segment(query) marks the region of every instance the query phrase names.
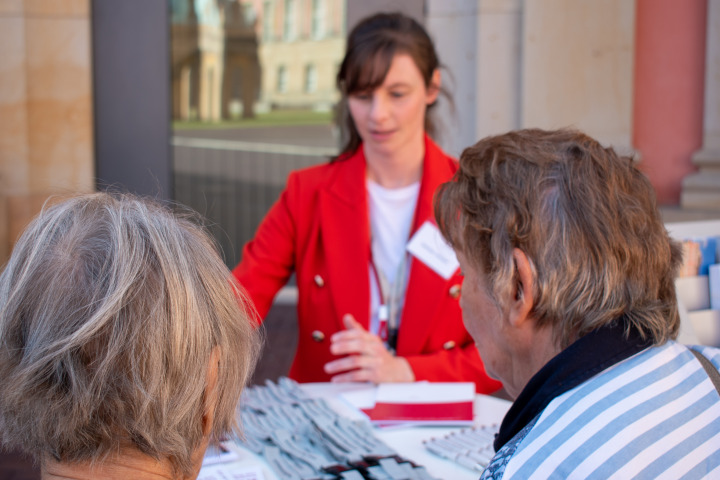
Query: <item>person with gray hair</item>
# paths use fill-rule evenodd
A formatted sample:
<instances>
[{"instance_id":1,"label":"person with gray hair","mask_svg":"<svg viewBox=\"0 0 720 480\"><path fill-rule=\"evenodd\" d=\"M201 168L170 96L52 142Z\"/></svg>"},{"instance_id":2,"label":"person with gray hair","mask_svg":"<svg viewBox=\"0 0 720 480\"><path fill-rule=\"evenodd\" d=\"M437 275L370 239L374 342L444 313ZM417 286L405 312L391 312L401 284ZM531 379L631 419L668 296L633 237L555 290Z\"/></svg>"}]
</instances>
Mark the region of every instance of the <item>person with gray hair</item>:
<instances>
[{"instance_id":1,"label":"person with gray hair","mask_svg":"<svg viewBox=\"0 0 720 480\"><path fill-rule=\"evenodd\" d=\"M548 131L529 129L484 139L462 152L459 169L452 181L441 185L436 197L435 215L442 233L455 249L464 277L460 302L466 327L473 337L489 375L500 380L515 401L503 420L494 443L496 454L482 474L482 479L573 478L720 478L720 349L700 346L686 347L674 341L680 324L673 280L681 260L680 246L670 239L659 214L652 185L631 161L580 132L570 130Z\"/></svg>"},{"instance_id":2,"label":"person with gray hair","mask_svg":"<svg viewBox=\"0 0 720 480\"><path fill-rule=\"evenodd\" d=\"M190 215L175 214L158 203L129 195L99 193L79 196L44 209L22 234L0 278L0 444L29 453L41 464L43 478L197 478L207 444L237 429L236 410L241 391L253 368L260 344L241 290L219 256L211 239Z\"/></svg>"}]
</instances>

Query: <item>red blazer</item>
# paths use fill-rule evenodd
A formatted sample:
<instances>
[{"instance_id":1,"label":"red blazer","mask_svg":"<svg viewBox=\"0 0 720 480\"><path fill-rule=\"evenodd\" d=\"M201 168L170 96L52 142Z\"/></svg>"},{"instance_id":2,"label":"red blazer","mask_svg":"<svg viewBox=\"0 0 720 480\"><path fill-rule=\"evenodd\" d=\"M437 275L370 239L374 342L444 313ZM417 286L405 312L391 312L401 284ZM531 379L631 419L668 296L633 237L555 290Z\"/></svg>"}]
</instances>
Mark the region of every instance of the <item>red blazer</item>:
<instances>
[{"instance_id":1,"label":"red blazer","mask_svg":"<svg viewBox=\"0 0 720 480\"><path fill-rule=\"evenodd\" d=\"M348 312L368 328L370 313L370 291L369 268L370 238L366 186L366 164L362 147L346 159L290 173L286 188L258 228L255 238L244 247L241 263L232 272L247 291L262 318L266 315L277 292L295 270L299 294L298 305L299 333L298 349L289 376L301 382L322 382L331 379L323 370L324 365L337 357L329 352L331 334L343 329L342 316ZM474 381L479 392L490 392L499 389L500 383L487 377L474 343L463 325L458 299L462 277L457 273L447 281L412 256L410 273L398 336L396 352L408 360L417 380L444 381ZM438 186L451 178L457 168L457 163L426 137L426 151L421 184L412 232L432 217L433 194Z\"/></svg>"}]
</instances>

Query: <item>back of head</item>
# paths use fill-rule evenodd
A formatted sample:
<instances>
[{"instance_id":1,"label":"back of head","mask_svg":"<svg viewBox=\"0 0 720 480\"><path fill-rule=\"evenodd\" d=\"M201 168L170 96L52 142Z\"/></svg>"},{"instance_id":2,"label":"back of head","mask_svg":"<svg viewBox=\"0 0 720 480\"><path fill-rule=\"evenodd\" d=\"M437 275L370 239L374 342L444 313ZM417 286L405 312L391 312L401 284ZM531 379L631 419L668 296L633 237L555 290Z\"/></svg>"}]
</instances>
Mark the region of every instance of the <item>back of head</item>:
<instances>
[{"instance_id":1,"label":"back of head","mask_svg":"<svg viewBox=\"0 0 720 480\"><path fill-rule=\"evenodd\" d=\"M343 104L350 94L374 90L382 84L390 68L393 59L396 54L406 54L411 57L421 73L426 87L430 86L433 73L441 66L433 43L427 32L415 19L401 13L379 13L362 19L351 31L347 40L346 52L337 76L337 86L343 96ZM345 111L344 125L348 139L340 154L353 152L359 147L361 140L352 119ZM431 136L434 132L434 124L426 114L425 129Z\"/></svg>"},{"instance_id":2,"label":"back of head","mask_svg":"<svg viewBox=\"0 0 720 480\"><path fill-rule=\"evenodd\" d=\"M522 250L531 262L534 277L533 314L539 325L551 325L559 343L563 348L572 340L624 316L629 325L659 344L676 336L679 324L673 279L681 258L680 248L668 236L657 209L654 191L648 180L631 161L580 132L568 130L548 131L529 129L484 139L462 152L459 170L453 182L443 185L437 195L436 216L445 237L489 276L493 297L501 303L516 280L512 254L514 247Z\"/></svg>"},{"instance_id":3,"label":"back of head","mask_svg":"<svg viewBox=\"0 0 720 480\"><path fill-rule=\"evenodd\" d=\"M242 388L253 367L258 345L247 313L242 306L243 297L206 233L189 218L173 214L161 205L131 196L100 193L76 197L44 210L24 232L0 278L0 418L0 440L7 445L21 448L41 461L49 457L61 462L97 462L111 453L131 447L157 459L169 459L176 471L186 474L193 468L190 457L203 440L201 418L207 405L204 398L210 359L219 349L218 384L212 433L219 436L235 428L235 409Z\"/></svg>"}]
</instances>

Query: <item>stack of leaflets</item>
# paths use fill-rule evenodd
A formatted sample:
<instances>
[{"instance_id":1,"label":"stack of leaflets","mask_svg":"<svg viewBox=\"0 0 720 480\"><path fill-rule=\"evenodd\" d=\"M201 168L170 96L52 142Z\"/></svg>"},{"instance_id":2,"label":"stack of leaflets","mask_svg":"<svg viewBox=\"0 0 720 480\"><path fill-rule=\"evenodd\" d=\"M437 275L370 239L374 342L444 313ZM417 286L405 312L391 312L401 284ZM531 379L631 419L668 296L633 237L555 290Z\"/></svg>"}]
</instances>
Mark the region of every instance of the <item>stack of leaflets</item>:
<instances>
[{"instance_id":1,"label":"stack of leaflets","mask_svg":"<svg viewBox=\"0 0 720 480\"><path fill-rule=\"evenodd\" d=\"M377 426L413 425L464 426L472 424L475 388L472 382L452 382L448 383L432 382L416 382L414 383L387 383L361 390L340 394L344 400L364 412L372 423Z\"/></svg>"},{"instance_id":2,"label":"stack of leaflets","mask_svg":"<svg viewBox=\"0 0 720 480\"><path fill-rule=\"evenodd\" d=\"M376 437L370 424L364 420L356 421L337 414L323 398L309 398L296 382L284 377L275 382L267 381L265 386L255 386L246 389L243 394L240 414L245 436L234 440L238 445L264 458L277 477L284 480L360 480L365 479L412 480L434 480L423 467L415 464L399 456L397 452Z\"/></svg>"}]
</instances>

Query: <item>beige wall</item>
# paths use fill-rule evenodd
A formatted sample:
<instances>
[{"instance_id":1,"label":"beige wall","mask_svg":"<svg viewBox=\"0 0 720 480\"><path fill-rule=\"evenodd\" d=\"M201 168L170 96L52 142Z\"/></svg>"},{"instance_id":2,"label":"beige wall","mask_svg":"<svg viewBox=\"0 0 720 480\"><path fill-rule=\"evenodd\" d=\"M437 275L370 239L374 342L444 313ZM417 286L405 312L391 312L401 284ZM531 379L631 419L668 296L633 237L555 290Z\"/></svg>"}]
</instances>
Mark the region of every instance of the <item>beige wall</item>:
<instances>
[{"instance_id":1,"label":"beige wall","mask_svg":"<svg viewBox=\"0 0 720 480\"><path fill-rule=\"evenodd\" d=\"M516 128L536 127L543 128L576 127L606 143L624 150L630 149L632 124L633 53L635 37L635 0L578 1L574 0L428 0L428 28L436 43L440 60L447 68L446 85L454 96L455 108L441 107L439 112L445 127L440 143L451 153L457 155L467 146L488 135L495 135Z\"/></svg>"},{"instance_id":2,"label":"beige wall","mask_svg":"<svg viewBox=\"0 0 720 480\"><path fill-rule=\"evenodd\" d=\"M442 66L441 72L443 86L451 94L452 103L441 97L438 102L436 116L440 124L439 140L444 149L457 157L464 148L489 135L502 133L520 127L520 95L522 54L521 49L523 6L521 0L428 0L428 12L426 26L434 41Z\"/></svg>"},{"instance_id":3,"label":"beige wall","mask_svg":"<svg viewBox=\"0 0 720 480\"><path fill-rule=\"evenodd\" d=\"M579 2L575 0L537 0L526 2L524 11L522 101L521 114L523 127L559 128L569 126L579 128L605 143L622 148L631 148L635 2L626 0L607 0L600 2Z\"/></svg>"},{"instance_id":4,"label":"beige wall","mask_svg":"<svg viewBox=\"0 0 720 480\"><path fill-rule=\"evenodd\" d=\"M441 62L447 67L446 84L454 96L455 109L440 106L440 114L446 128L441 138L444 148L456 155L466 146L488 135L499 134L511 129L528 127L553 128L572 126L585 131L602 141L626 151L631 146L635 0L576 1L571 0L428 0L428 28L436 43Z\"/></svg>"},{"instance_id":5,"label":"beige wall","mask_svg":"<svg viewBox=\"0 0 720 480\"><path fill-rule=\"evenodd\" d=\"M682 207L720 209L720 40L720 0L696 0L684 2L647 0L647 10L639 9L640 0L427 0L427 28L435 40L441 62L446 66L443 83L454 96L455 108L440 102L438 113L445 129L441 132L440 143L450 154L459 155L463 148L486 136L518 128L546 128L575 127L626 154L642 153L644 166L662 174L651 178L663 204L676 202L673 196L682 181ZM638 126L649 127L648 119L638 115L638 101L648 88L637 89L636 62L638 22L654 24L671 6L688 15L682 19L671 19L672 33L659 29L661 38L675 40L672 45L693 41L698 31L692 12L699 12L707 1L707 21L704 104L703 149L694 155L693 162L701 171L685 177L687 170L675 171L662 164L662 158L638 143ZM643 79L656 84L669 85L669 75L674 81L689 82L696 76L690 69L674 69ZM686 153L676 155L660 148L674 167L687 163ZM655 137L677 140L684 134L681 128ZM652 62L662 69L666 59L659 57ZM696 128L683 120L685 131ZM676 115L687 109L675 107ZM683 108L690 102L683 100Z\"/></svg>"},{"instance_id":6,"label":"beige wall","mask_svg":"<svg viewBox=\"0 0 720 480\"><path fill-rule=\"evenodd\" d=\"M92 190L94 186L91 75L90 0L0 0L0 49L3 59L0 63L0 259L4 260L17 236L50 195Z\"/></svg>"}]
</instances>

